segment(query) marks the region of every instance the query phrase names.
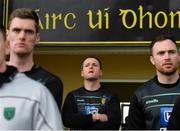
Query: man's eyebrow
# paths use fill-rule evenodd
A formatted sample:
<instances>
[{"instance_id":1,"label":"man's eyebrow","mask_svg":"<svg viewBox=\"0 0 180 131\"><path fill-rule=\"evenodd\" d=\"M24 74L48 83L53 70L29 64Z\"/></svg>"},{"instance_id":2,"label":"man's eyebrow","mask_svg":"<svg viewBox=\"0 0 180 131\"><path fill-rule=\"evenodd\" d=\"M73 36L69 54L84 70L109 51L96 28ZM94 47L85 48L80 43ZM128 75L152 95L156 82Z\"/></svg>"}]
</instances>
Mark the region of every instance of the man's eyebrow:
<instances>
[{"instance_id":1,"label":"man's eyebrow","mask_svg":"<svg viewBox=\"0 0 180 131\"><path fill-rule=\"evenodd\" d=\"M21 30L21 28L15 27L13 28L11 29L13 30Z\"/></svg>"},{"instance_id":2,"label":"man's eyebrow","mask_svg":"<svg viewBox=\"0 0 180 131\"><path fill-rule=\"evenodd\" d=\"M35 32L34 31L33 29L25 29L25 31Z\"/></svg>"}]
</instances>

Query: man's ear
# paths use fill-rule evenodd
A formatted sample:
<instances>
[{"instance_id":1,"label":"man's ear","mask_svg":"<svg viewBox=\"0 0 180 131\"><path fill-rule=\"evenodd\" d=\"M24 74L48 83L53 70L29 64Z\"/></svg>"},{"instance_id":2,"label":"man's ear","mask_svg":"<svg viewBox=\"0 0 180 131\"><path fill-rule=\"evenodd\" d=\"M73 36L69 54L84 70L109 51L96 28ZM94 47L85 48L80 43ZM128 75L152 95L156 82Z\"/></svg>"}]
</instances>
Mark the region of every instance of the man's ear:
<instances>
[{"instance_id":1,"label":"man's ear","mask_svg":"<svg viewBox=\"0 0 180 131\"><path fill-rule=\"evenodd\" d=\"M180 51L178 51L178 61L180 64Z\"/></svg>"},{"instance_id":2,"label":"man's ear","mask_svg":"<svg viewBox=\"0 0 180 131\"><path fill-rule=\"evenodd\" d=\"M155 64L154 59L152 55L150 57L150 61L154 66Z\"/></svg>"},{"instance_id":3,"label":"man's ear","mask_svg":"<svg viewBox=\"0 0 180 131\"><path fill-rule=\"evenodd\" d=\"M104 75L103 74L102 70L100 70L100 76Z\"/></svg>"},{"instance_id":4,"label":"man's ear","mask_svg":"<svg viewBox=\"0 0 180 131\"><path fill-rule=\"evenodd\" d=\"M36 38L36 42L37 44L40 40L40 33L38 31Z\"/></svg>"},{"instance_id":5,"label":"man's ear","mask_svg":"<svg viewBox=\"0 0 180 131\"><path fill-rule=\"evenodd\" d=\"M81 69L81 77L84 77L83 71Z\"/></svg>"},{"instance_id":6,"label":"man's ear","mask_svg":"<svg viewBox=\"0 0 180 131\"><path fill-rule=\"evenodd\" d=\"M7 30L6 33L6 38L8 42L9 39L9 30Z\"/></svg>"}]
</instances>

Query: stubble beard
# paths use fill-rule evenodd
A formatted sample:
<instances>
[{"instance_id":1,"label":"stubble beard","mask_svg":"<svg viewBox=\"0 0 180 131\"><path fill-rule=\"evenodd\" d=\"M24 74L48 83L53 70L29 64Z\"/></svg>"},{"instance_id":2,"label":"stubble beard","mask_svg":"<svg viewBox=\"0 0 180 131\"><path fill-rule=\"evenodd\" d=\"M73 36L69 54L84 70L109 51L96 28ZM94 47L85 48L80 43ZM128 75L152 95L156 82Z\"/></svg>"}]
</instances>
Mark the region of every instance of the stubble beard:
<instances>
[{"instance_id":1,"label":"stubble beard","mask_svg":"<svg viewBox=\"0 0 180 131\"><path fill-rule=\"evenodd\" d=\"M17 56L21 58L25 58L30 55L29 54L29 53L17 53Z\"/></svg>"},{"instance_id":2,"label":"stubble beard","mask_svg":"<svg viewBox=\"0 0 180 131\"><path fill-rule=\"evenodd\" d=\"M22 52L16 52L17 56L21 58L24 58L29 56L30 54L31 56L32 51L27 52L29 51L26 52L26 51Z\"/></svg>"},{"instance_id":3,"label":"stubble beard","mask_svg":"<svg viewBox=\"0 0 180 131\"><path fill-rule=\"evenodd\" d=\"M98 78L92 77L88 78L85 79L88 81L89 81L93 82L98 80Z\"/></svg>"},{"instance_id":4,"label":"stubble beard","mask_svg":"<svg viewBox=\"0 0 180 131\"><path fill-rule=\"evenodd\" d=\"M178 69L174 67L173 69L169 70L164 69L160 70L158 70L160 73L165 75L168 76L175 74L177 70Z\"/></svg>"}]
</instances>

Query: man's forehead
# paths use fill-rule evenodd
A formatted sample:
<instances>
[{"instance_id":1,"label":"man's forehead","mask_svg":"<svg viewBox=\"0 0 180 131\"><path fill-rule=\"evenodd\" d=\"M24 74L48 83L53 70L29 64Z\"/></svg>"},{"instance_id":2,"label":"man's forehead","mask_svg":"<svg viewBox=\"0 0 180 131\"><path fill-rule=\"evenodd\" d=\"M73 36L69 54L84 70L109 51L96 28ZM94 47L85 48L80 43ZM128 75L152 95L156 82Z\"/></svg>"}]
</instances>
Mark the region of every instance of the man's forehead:
<instances>
[{"instance_id":1,"label":"man's forehead","mask_svg":"<svg viewBox=\"0 0 180 131\"><path fill-rule=\"evenodd\" d=\"M11 21L10 26L11 27L20 27L18 28L23 27L29 27L30 29L30 27L33 28L34 28L36 24L34 20L30 19L26 19L18 18L19 17L15 18ZM23 24L22 25L22 23L23 23Z\"/></svg>"},{"instance_id":2,"label":"man's forehead","mask_svg":"<svg viewBox=\"0 0 180 131\"><path fill-rule=\"evenodd\" d=\"M153 49L160 50L168 50L177 49L175 43L170 40L164 40L162 41L156 42L153 47Z\"/></svg>"},{"instance_id":3,"label":"man's forehead","mask_svg":"<svg viewBox=\"0 0 180 131\"><path fill-rule=\"evenodd\" d=\"M97 60L94 58L88 58L84 61L84 65L86 63L99 63L98 60Z\"/></svg>"}]
</instances>

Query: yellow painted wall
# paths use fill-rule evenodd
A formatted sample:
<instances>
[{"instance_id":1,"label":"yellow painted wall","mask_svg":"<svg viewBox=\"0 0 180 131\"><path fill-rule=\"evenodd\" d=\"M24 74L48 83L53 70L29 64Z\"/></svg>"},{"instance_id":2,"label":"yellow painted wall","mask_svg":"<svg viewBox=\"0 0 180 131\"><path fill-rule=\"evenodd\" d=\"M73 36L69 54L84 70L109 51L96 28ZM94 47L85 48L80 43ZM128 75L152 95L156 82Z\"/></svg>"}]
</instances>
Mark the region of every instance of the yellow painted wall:
<instances>
[{"instance_id":1,"label":"yellow painted wall","mask_svg":"<svg viewBox=\"0 0 180 131\"><path fill-rule=\"evenodd\" d=\"M109 80L137 80L135 79L142 80L149 79L153 77L155 73L154 68L151 64L149 60L149 55L147 54L107 54L103 55L95 55L100 58L103 64L103 75L102 79ZM81 86L83 83L83 81L80 75L80 67L82 60L88 55L60 55L40 54L36 54L35 57L35 62L40 65L42 66L51 72L57 75L62 79L64 86L64 99L67 94L70 91ZM125 91L126 91L130 90L126 87Z\"/></svg>"}]
</instances>

